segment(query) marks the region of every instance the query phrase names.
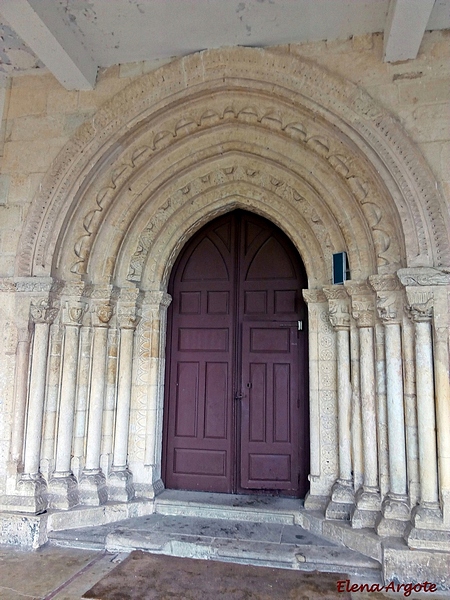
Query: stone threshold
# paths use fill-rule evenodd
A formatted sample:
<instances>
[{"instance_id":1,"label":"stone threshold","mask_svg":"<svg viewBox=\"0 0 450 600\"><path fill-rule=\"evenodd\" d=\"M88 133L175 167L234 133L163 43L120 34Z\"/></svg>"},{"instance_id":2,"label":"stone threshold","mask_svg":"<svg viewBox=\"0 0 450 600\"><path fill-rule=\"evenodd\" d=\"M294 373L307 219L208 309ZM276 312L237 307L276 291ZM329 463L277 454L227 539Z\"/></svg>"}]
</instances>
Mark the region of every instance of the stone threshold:
<instances>
[{"instance_id":1,"label":"stone threshold","mask_svg":"<svg viewBox=\"0 0 450 600\"><path fill-rule=\"evenodd\" d=\"M160 554L309 571L345 573L372 581L380 581L381 568L379 562L306 530L299 523L299 513L302 509L299 500L258 496L240 496L186 492L176 492L167 490L156 498L154 514L97 526L49 533L50 544L90 549L105 549L111 552L129 552L137 549Z\"/></svg>"}]
</instances>

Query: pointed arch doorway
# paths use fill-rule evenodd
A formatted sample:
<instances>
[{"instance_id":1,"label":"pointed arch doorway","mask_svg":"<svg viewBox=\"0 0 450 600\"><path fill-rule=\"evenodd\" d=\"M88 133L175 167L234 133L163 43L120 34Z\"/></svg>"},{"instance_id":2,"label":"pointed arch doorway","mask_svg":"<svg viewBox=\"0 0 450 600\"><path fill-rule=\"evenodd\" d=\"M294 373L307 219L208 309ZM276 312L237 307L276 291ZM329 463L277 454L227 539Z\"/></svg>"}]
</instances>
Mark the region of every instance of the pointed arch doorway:
<instances>
[{"instance_id":1,"label":"pointed arch doorway","mask_svg":"<svg viewBox=\"0 0 450 600\"><path fill-rule=\"evenodd\" d=\"M306 273L297 251L285 234L269 221L249 212L237 210L212 221L191 238L176 261L169 281L169 291L173 300L169 311L165 395L163 464L165 488L228 493L266 493L304 497L308 487L309 449L308 371L306 310L301 291L307 284Z\"/></svg>"}]
</instances>

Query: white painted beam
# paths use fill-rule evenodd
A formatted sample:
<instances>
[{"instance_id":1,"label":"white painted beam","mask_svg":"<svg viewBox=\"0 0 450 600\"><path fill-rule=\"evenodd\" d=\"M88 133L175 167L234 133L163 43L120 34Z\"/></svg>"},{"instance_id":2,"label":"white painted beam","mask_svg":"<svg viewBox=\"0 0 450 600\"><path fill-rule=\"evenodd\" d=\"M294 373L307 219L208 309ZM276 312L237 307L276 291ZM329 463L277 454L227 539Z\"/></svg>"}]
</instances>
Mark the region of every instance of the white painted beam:
<instances>
[{"instance_id":1,"label":"white painted beam","mask_svg":"<svg viewBox=\"0 0 450 600\"><path fill-rule=\"evenodd\" d=\"M384 54L383 58L384 62L394 62L412 59L416 59L419 49L435 0L391 0L390 3L384 33Z\"/></svg>"},{"instance_id":2,"label":"white painted beam","mask_svg":"<svg viewBox=\"0 0 450 600\"><path fill-rule=\"evenodd\" d=\"M0 0L0 13L23 40L35 53L66 89L77 89L84 90L93 89L96 80L97 66L91 57L70 28L64 21L61 12L61 8L56 1L49 3L44 0L33 1L29 0Z\"/></svg>"}]
</instances>

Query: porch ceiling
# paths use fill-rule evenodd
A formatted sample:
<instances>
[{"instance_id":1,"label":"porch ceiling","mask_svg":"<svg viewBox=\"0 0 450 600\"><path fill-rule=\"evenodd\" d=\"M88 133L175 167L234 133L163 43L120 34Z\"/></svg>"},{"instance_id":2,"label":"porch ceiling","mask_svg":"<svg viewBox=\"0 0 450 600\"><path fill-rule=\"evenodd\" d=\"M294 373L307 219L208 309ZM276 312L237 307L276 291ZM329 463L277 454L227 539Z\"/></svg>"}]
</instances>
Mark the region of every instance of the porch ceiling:
<instances>
[{"instance_id":1,"label":"porch ceiling","mask_svg":"<svg viewBox=\"0 0 450 600\"><path fill-rule=\"evenodd\" d=\"M40 68L44 64L64 86L70 89L88 89L94 87L98 68L136 61L154 61L156 66L173 56L182 56L206 48L240 45L245 46L264 46L346 38L367 33L385 32L384 60L391 62L416 58L425 30L450 28L450 0L295 0L143 0L0 0L0 25L3 29L3 46L0 50L0 74Z\"/></svg>"}]
</instances>

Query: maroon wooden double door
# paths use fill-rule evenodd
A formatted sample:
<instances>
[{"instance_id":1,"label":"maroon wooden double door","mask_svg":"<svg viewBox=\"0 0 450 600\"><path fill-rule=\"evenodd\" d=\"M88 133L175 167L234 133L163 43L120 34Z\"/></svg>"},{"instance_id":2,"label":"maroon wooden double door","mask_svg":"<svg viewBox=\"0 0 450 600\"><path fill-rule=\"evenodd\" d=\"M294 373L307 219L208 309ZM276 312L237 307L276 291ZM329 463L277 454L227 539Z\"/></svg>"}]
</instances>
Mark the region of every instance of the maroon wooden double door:
<instances>
[{"instance_id":1,"label":"maroon wooden double door","mask_svg":"<svg viewBox=\"0 0 450 600\"><path fill-rule=\"evenodd\" d=\"M300 496L306 492L309 461L308 421L306 311L301 291L306 285L306 276L299 256L292 244L278 228L259 216L242 211L235 211L215 220L199 231L186 246L174 267L169 287L173 300L169 312L166 380L164 456L165 484L166 488L234 493L261 491Z\"/></svg>"}]
</instances>

